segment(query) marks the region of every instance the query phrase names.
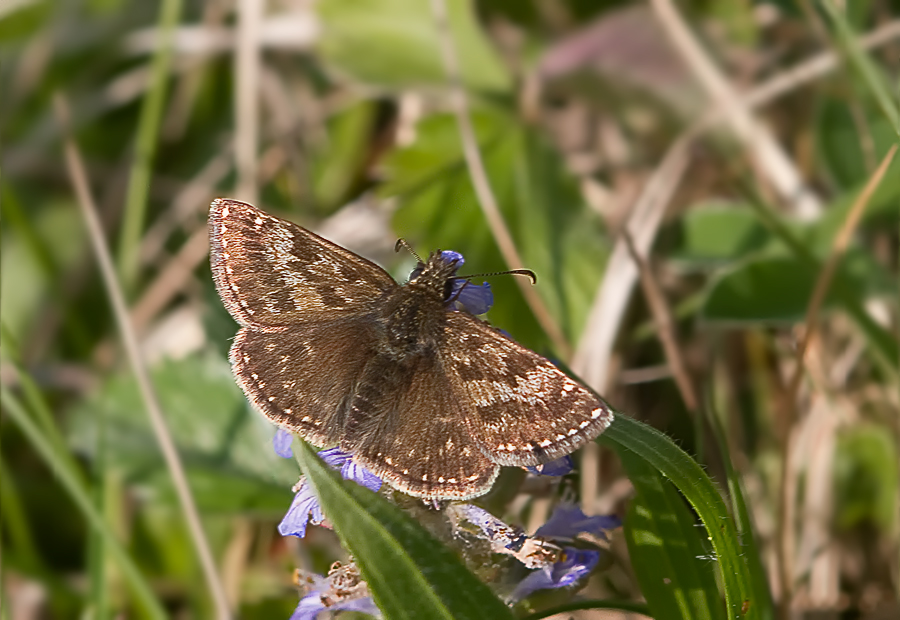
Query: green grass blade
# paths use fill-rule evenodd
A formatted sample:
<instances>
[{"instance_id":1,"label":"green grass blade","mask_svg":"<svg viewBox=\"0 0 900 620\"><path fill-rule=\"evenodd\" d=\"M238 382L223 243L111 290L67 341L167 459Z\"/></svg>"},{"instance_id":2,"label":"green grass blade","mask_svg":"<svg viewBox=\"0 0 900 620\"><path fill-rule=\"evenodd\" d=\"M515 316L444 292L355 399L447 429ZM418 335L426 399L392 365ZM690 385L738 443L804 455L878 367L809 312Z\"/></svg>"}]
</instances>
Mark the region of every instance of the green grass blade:
<instances>
[{"instance_id":1,"label":"green grass blade","mask_svg":"<svg viewBox=\"0 0 900 620\"><path fill-rule=\"evenodd\" d=\"M611 426L601 436L600 441L620 453L628 450L645 461L671 481L691 504L705 525L717 557L725 594L728 617L755 620L759 618L759 603L754 604L752 583L735 526L719 491L698 463L691 458L662 433L623 414L619 413Z\"/></svg>"},{"instance_id":2,"label":"green grass blade","mask_svg":"<svg viewBox=\"0 0 900 620\"><path fill-rule=\"evenodd\" d=\"M81 511L90 526L103 537L107 550L118 564L124 578L128 583L136 599L148 617L154 620L164 620L168 615L134 562L107 526L102 516L93 503L79 476L58 454L51 442L47 439L20 402L9 389L0 386L0 401L4 410L27 438L39 455L55 473L61 484Z\"/></svg>"},{"instance_id":3,"label":"green grass blade","mask_svg":"<svg viewBox=\"0 0 900 620\"><path fill-rule=\"evenodd\" d=\"M724 620L724 612L710 561L704 558L710 553L700 538L694 517L673 487L649 464L629 450L623 448L619 455L637 494L631 504L625 523L625 535L637 579L650 609L657 620Z\"/></svg>"},{"instance_id":4,"label":"green grass blade","mask_svg":"<svg viewBox=\"0 0 900 620\"><path fill-rule=\"evenodd\" d=\"M163 0L157 24L158 44L152 64L149 88L143 101L138 125L134 159L128 185L118 251L118 271L124 290L129 293L134 287L138 271L139 248L144 223L153 163L165 99L171 56L171 40L182 9L182 0Z\"/></svg>"},{"instance_id":5,"label":"green grass blade","mask_svg":"<svg viewBox=\"0 0 900 620\"><path fill-rule=\"evenodd\" d=\"M728 482L729 498L740 538L748 568L759 616L763 620L774 620L775 613L767 576L762 563L762 554L757 544L752 520L744 498L745 496L739 473L734 468L724 428L719 417L707 406L707 419L719 446L723 465Z\"/></svg>"},{"instance_id":6,"label":"green grass blade","mask_svg":"<svg viewBox=\"0 0 900 620\"><path fill-rule=\"evenodd\" d=\"M35 572L46 571L32 532L26 512L13 476L1 454L0 457L0 503L3 507L0 517L0 521L6 533L6 551L9 552L10 548L14 549L19 561L20 566L26 571Z\"/></svg>"},{"instance_id":7,"label":"green grass blade","mask_svg":"<svg viewBox=\"0 0 900 620\"><path fill-rule=\"evenodd\" d=\"M345 547L351 552L368 584L376 602L386 618L406 619L427 618L432 620L449 619L463 620L470 619L500 620L513 618L511 611L480 581L463 566L456 556L411 518L385 499L353 482L342 480L338 474L325 465L305 442L300 442L299 461L324 510Z\"/></svg>"},{"instance_id":8,"label":"green grass blade","mask_svg":"<svg viewBox=\"0 0 900 620\"><path fill-rule=\"evenodd\" d=\"M884 76L880 71L877 66L859 44L857 35L853 31L844 14L837 8L832 0L823 0L822 4L837 30L839 43L844 50L849 60L867 85L882 111L893 127L898 136L900 136L900 112L886 85Z\"/></svg>"},{"instance_id":9,"label":"green grass blade","mask_svg":"<svg viewBox=\"0 0 900 620\"><path fill-rule=\"evenodd\" d=\"M21 364L17 341L5 323L0 323L0 334L7 357L17 372L20 386L29 410L34 414L35 422L39 425L45 439L53 449L59 460L71 471L75 472L80 484L86 485L86 482L70 453L68 446L55 421L51 410L37 384Z\"/></svg>"}]
</instances>

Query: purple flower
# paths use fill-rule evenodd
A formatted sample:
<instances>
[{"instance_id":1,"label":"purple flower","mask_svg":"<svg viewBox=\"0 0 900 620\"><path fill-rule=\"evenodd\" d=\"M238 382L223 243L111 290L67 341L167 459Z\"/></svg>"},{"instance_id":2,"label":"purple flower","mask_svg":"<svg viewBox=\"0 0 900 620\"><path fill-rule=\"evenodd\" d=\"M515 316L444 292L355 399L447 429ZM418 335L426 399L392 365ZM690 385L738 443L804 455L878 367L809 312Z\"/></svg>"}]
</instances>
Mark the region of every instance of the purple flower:
<instances>
[{"instance_id":1,"label":"purple flower","mask_svg":"<svg viewBox=\"0 0 900 620\"><path fill-rule=\"evenodd\" d=\"M293 455L291 447L293 440L293 435L288 431L282 428L278 428L273 438L273 447L276 454L283 458L291 458Z\"/></svg>"},{"instance_id":2,"label":"purple flower","mask_svg":"<svg viewBox=\"0 0 900 620\"><path fill-rule=\"evenodd\" d=\"M474 315L478 315L485 314L490 308L493 303L493 297L489 283L484 283L477 285L465 279L455 279L448 300L456 309L462 309Z\"/></svg>"},{"instance_id":3,"label":"purple flower","mask_svg":"<svg viewBox=\"0 0 900 620\"><path fill-rule=\"evenodd\" d=\"M510 526L487 511L471 504L452 504L446 508L446 513L451 520L455 529L463 529L462 522L467 521L476 527L478 531L472 533L477 537L489 542L493 551L497 553L513 554L521 549L528 538L520 528Z\"/></svg>"},{"instance_id":4,"label":"purple flower","mask_svg":"<svg viewBox=\"0 0 900 620\"><path fill-rule=\"evenodd\" d=\"M343 478L347 480L352 480L376 493L381 487L383 481L376 475L357 463L352 458L352 454L341 451L339 448L335 447L318 452L319 457L328 465L334 469L339 469Z\"/></svg>"},{"instance_id":5,"label":"purple flower","mask_svg":"<svg viewBox=\"0 0 900 620\"><path fill-rule=\"evenodd\" d=\"M513 603L526 597L536 590L572 586L592 571L597 565L603 552L598 549L582 549L574 547L559 547L551 539L574 539L579 533L587 533L606 539L604 531L621 525L620 519L613 516L587 517L579 507L571 503L561 503L556 507L549 521L532 536L526 536L520 528L510 526L485 510L470 504L451 504L446 513L456 531L465 531L490 543L492 551L513 556L527 568L534 569L514 590L509 600Z\"/></svg>"},{"instance_id":6,"label":"purple flower","mask_svg":"<svg viewBox=\"0 0 900 620\"><path fill-rule=\"evenodd\" d=\"M580 549L573 547L565 547L556 562L544 566L534 571L516 586L509 598L510 602L515 602L523 599L538 590L571 586L589 574L599 562L601 552L598 550Z\"/></svg>"},{"instance_id":7,"label":"purple flower","mask_svg":"<svg viewBox=\"0 0 900 620\"><path fill-rule=\"evenodd\" d=\"M486 313L493 303L493 296L489 283L484 283L477 285L464 278L454 278L447 299L447 306L458 310L464 310L474 315L480 315ZM445 262L455 263L456 271L463 266L465 260L461 253L449 250L441 251L441 257ZM414 279L420 275L424 266L420 264L410 273L410 280Z\"/></svg>"},{"instance_id":8,"label":"purple flower","mask_svg":"<svg viewBox=\"0 0 900 620\"><path fill-rule=\"evenodd\" d=\"M296 577L298 584L307 588L307 592L300 602L289 620L315 620L321 611L335 611L342 610L366 613L381 618L381 613L370 596L366 582L361 579L357 567L352 563L345 566L336 561L326 577L297 570Z\"/></svg>"},{"instance_id":9,"label":"purple flower","mask_svg":"<svg viewBox=\"0 0 900 620\"><path fill-rule=\"evenodd\" d=\"M535 466L526 467L527 471L539 475L556 477L565 475L573 471L574 467L573 459L567 455L549 462Z\"/></svg>"},{"instance_id":10,"label":"purple flower","mask_svg":"<svg viewBox=\"0 0 900 620\"><path fill-rule=\"evenodd\" d=\"M308 482L304 478L296 488L296 493L291 505L278 527L279 533L283 536L294 536L304 538L308 521L317 526L324 521L324 515L318 500Z\"/></svg>"},{"instance_id":11,"label":"purple flower","mask_svg":"<svg viewBox=\"0 0 900 620\"><path fill-rule=\"evenodd\" d=\"M336 611L341 610L362 612L377 617L381 617L380 611L370 597L348 600L336 603L330 606L326 606L323 602L322 597L317 593L311 593L303 598L291 616L289 620L316 620L320 612L325 611Z\"/></svg>"},{"instance_id":12,"label":"purple flower","mask_svg":"<svg viewBox=\"0 0 900 620\"><path fill-rule=\"evenodd\" d=\"M549 520L535 532L535 536L556 539L575 539L579 533L587 533L607 540L605 530L610 530L621 526L621 520L613 515L586 516L577 504L562 502L556 506Z\"/></svg>"},{"instance_id":13,"label":"purple flower","mask_svg":"<svg viewBox=\"0 0 900 620\"><path fill-rule=\"evenodd\" d=\"M325 521L321 506L310 485L306 479L302 479L294 488L295 496L289 509L277 528L282 536L296 536L300 538L304 537L308 523L318 525ZM342 477L347 480L351 480L373 491L379 491L383 481L364 467L354 462L351 454L340 451L337 447L317 452L326 464L335 469L340 469Z\"/></svg>"}]
</instances>

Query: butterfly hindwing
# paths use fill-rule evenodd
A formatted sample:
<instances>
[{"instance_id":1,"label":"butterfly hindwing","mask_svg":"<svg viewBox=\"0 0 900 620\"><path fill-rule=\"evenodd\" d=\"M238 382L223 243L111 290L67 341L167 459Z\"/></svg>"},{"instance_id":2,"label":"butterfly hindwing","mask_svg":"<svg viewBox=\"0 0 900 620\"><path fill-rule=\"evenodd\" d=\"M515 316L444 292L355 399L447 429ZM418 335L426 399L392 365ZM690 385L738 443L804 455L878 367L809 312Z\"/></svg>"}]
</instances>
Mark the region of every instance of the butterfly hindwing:
<instances>
[{"instance_id":1,"label":"butterfly hindwing","mask_svg":"<svg viewBox=\"0 0 900 620\"><path fill-rule=\"evenodd\" d=\"M374 326L370 318L363 316L311 323L300 329L272 333L246 328L241 329L235 338L230 355L234 374L246 395L257 408L277 425L295 432L316 445L332 445L340 440L350 398L366 364L374 354Z\"/></svg>"},{"instance_id":2,"label":"butterfly hindwing","mask_svg":"<svg viewBox=\"0 0 900 620\"><path fill-rule=\"evenodd\" d=\"M356 315L371 312L383 294L398 287L389 274L373 263L290 222L270 215L246 203L227 199L217 199L212 203L209 216L212 272L218 291L230 313L243 325L267 331L280 331L287 326L345 315Z\"/></svg>"},{"instance_id":3,"label":"butterfly hindwing","mask_svg":"<svg viewBox=\"0 0 900 620\"><path fill-rule=\"evenodd\" d=\"M466 421L474 441L495 463L513 466L534 466L567 455L597 436L611 423L613 415L609 406L557 368L551 362L508 338L482 321L463 312L454 312L447 315L446 345L443 351L448 372L464 396L467 404Z\"/></svg>"},{"instance_id":4,"label":"butterfly hindwing","mask_svg":"<svg viewBox=\"0 0 900 620\"><path fill-rule=\"evenodd\" d=\"M499 470L473 442L464 423L464 395L454 391L437 355L423 354L401 365L376 357L368 365L350 407L342 449L352 452L360 463L401 491L419 497L439 499L465 499L481 495L489 490Z\"/></svg>"}]
</instances>

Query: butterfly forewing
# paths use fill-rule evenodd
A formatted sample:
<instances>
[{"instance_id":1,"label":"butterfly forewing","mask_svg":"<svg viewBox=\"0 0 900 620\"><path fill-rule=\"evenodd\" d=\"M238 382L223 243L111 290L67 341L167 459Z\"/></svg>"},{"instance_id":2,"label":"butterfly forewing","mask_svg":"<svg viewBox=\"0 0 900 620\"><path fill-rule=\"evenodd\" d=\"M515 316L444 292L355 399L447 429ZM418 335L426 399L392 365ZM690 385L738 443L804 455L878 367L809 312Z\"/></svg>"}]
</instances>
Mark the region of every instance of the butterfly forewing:
<instances>
[{"instance_id":1,"label":"butterfly forewing","mask_svg":"<svg viewBox=\"0 0 900 620\"><path fill-rule=\"evenodd\" d=\"M523 347L476 318L461 311L447 315L445 364L468 405L466 420L474 441L497 464L519 466L534 466L568 454L597 436L611 423L613 415L608 405L555 367L550 361Z\"/></svg>"},{"instance_id":2,"label":"butterfly forewing","mask_svg":"<svg viewBox=\"0 0 900 620\"><path fill-rule=\"evenodd\" d=\"M383 294L398 286L387 272L371 262L292 223L267 214L246 203L225 199L218 199L211 204L210 224L211 266L218 291L230 313L243 325L270 331L280 330L287 326L333 318L340 315L356 315L371 312Z\"/></svg>"},{"instance_id":3,"label":"butterfly forewing","mask_svg":"<svg viewBox=\"0 0 900 620\"><path fill-rule=\"evenodd\" d=\"M454 390L437 356L427 354L414 357L402 366L382 357L375 357L367 367L349 413L342 448L354 453L359 461L396 488L415 496L438 499L464 499L481 495L489 490L499 469L473 442L464 423L464 395Z\"/></svg>"}]
</instances>

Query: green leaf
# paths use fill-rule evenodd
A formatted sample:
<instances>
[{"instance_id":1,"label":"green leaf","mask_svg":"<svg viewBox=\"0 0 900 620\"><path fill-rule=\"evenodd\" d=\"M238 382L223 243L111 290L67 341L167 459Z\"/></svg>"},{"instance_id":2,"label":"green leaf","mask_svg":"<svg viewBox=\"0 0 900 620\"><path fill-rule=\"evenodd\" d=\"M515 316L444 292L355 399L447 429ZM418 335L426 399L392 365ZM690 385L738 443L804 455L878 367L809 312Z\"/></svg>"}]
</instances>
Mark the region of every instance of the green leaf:
<instances>
[{"instance_id":1,"label":"green leaf","mask_svg":"<svg viewBox=\"0 0 900 620\"><path fill-rule=\"evenodd\" d=\"M691 504L705 526L717 558L716 564L724 591L728 617L755 620L762 618L762 610L768 603L754 598L751 578L734 523L717 488L699 465L662 433L623 414L618 412L614 422L600 437L600 442L613 448L620 456L627 450L645 462L671 481Z\"/></svg>"},{"instance_id":2,"label":"green leaf","mask_svg":"<svg viewBox=\"0 0 900 620\"><path fill-rule=\"evenodd\" d=\"M808 240L818 255L823 256L832 247L834 239L846 220L850 211L869 179L867 175L852 187L841 193L828 206L823 216L807 228L808 234L802 236ZM895 158L891 163L884 177L873 193L862 216L861 228L874 228L881 226L886 222L894 223L900 210L900 159ZM886 145L885 151L891 145Z\"/></svg>"},{"instance_id":3,"label":"green leaf","mask_svg":"<svg viewBox=\"0 0 900 620\"><path fill-rule=\"evenodd\" d=\"M897 464L900 460L894 439L887 427L870 425L844 429L839 433L834 462L834 472L836 487L837 524L844 529L868 522L888 531L896 513L899 485Z\"/></svg>"},{"instance_id":4,"label":"green leaf","mask_svg":"<svg viewBox=\"0 0 900 620\"><path fill-rule=\"evenodd\" d=\"M370 85L395 90L426 86L443 86L448 83L440 52L437 27L428 1L419 0L322 0L315 5L323 27L319 48L323 58L354 79ZM447 1L448 18L463 82L471 89L486 91L507 91L512 81L478 24L470 1Z\"/></svg>"},{"instance_id":5,"label":"green leaf","mask_svg":"<svg viewBox=\"0 0 900 620\"><path fill-rule=\"evenodd\" d=\"M874 359L887 374L896 377L900 356L897 342L893 334L875 321L866 310L859 294L860 286L867 287L867 292L877 292L888 280L883 267L862 249L852 248L839 266L825 303L838 299L843 309L854 321L867 340ZM833 240L850 206L849 194L813 226L797 226L785 222L776 214L761 204L753 204L760 219L778 240L780 245L773 246L773 251L762 260L773 257L781 258L780 253L787 251L801 265L795 269L820 273L823 263L820 257L827 256L833 245ZM890 180L879 187L872 200L874 206L888 204L900 185ZM797 315L796 300L793 307L785 311L784 307L776 308L775 316ZM726 310L740 312L732 302ZM812 290L807 283L806 290ZM744 281L749 286L753 282Z\"/></svg>"},{"instance_id":6,"label":"green leaf","mask_svg":"<svg viewBox=\"0 0 900 620\"><path fill-rule=\"evenodd\" d=\"M820 154L827 170L840 187L849 188L865 183L871 174L866 165L866 159L861 140L870 139L873 145L872 159L882 159L896 138L892 133L890 123L882 116L869 117L863 101L857 102L865 117L859 122L854 120L848 104L843 101L826 97L820 103L818 109L816 134Z\"/></svg>"},{"instance_id":7,"label":"green leaf","mask_svg":"<svg viewBox=\"0 0 900 620\"><path fill-rule=\"evenodd\" d=\"M655 620L680 619L724 619L724 611L712 569L713 565L707 558L710 551L701 540L695 519L671 484L646 462L627 449L619 450L619 455L637 494L631 504L625 523L625 534L631 560L644 597Z\"/></svg>"},{"instance_id":8,"label":"green leaf","mask_svg":"<svg viewBox=\"0 0 900 620\"><path fill-rule=\"evenodd\" d=\"M708 203L691 208L681 220L682 236L680 247L671 256L682 267L701 269L732 263L760 249L770 240L771 236L762 224L754 211L739 205L723 203Z\"/></svg>"},{"instance_id":9,"label":"green leaf","mask_svg":"<svg viewBox=\"0 0 900 620\"><path fill-rule=\"evenodd\" d=\"M330 521L345 547L351 552L370 588L377 604L387 619L494 619L513 618L511 611L481 582L464 567L454 554L397 507L378 495L351 481L346 481L322 462L308 444L300 442L299 458L304 472Z\"/></svg>"},{"instance_id":10,"label":"green leaf","mask_svg":"<svg viewBox=\"0 0 900 620\"><path fill-rule=\"evenodd\" d=\"M322 206L324 211L329 211L347 200L354 183L358 181L370 147L371 136L376 119L377 107L376 102L369 100L363 100L341 111L329 120L327 145L314 154L312 160L313 193L316 203Z\"/></svg>"},{"instance_id":11,"label":"green leaf","mask_svg":"<svg viewBox=\"0 0 900 620\"><path fill-rule=\"evenodd\" d=\"M818 107L816 136L821 157L832 178L842 187L847 187L865 180L868 176L861 146L859 129L855 123L846 104L831 98L824 98Z\"/></svg>"},{"instance_id":12,"label":"green leaf","mask_svg":"<svg viewBox=\"0 0 900 620\"><path fill-rule=\"evenodd\" d=\"M152 369L152 379L159 395L164 414L186 467L191 488L200 507L207 511L241 511L250 509L278 515L282 513L290 497L289 489L297 480L296 465L275 455L270 444L274 428L262 416L252 411L234 380L227 362L218 356L200 355L177 361L167 361ZM144 411L136 384L130 375L113 377L97 394L73 411L69 426L71 443L83 452L93 453L98 420L104 418L108 465L121 472L129 482L154 491L158 499L175 502L174 490Z\"/></svg>"},{"instance_id":13,"label":"green leaf","mask_svg":"<svg viewBox=\"0 0 900 620\"><path fill-rule=\"evenodd\" d=\"M803 321L821 269L817 265L805 260L787 256L761 256L744 263L723 275L713 283L703 306L702 315L705 320L733 323L772 323L779 324ZM845 255L835 280L824 300L823 308L829 309L850 304L878 293L888 293L893 287L890 277L880 265L867 253L861 250L851 250Z\"/></svg>"},{"instance_id":14,"label":"green leaf","mask_svg":"<svg viewBox=\"0 0 900 620\"><path fill-rule=\"evenodd\" d=\"M40 209L23 206L15 195L4 186L2 218L5 224L2 231L2 260L6 267L0 280L0 315L10 331L20 337L32 328L33 321L41 316L40 305L49 296L55 297L64 310L63 301L59 295L61 266L74 264L82 254L86 245L85 229L73 204L66 202L46 204ZM1 353L6 358L6 350Z\"/></svg>"}]
</instances>

